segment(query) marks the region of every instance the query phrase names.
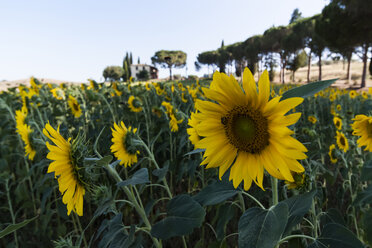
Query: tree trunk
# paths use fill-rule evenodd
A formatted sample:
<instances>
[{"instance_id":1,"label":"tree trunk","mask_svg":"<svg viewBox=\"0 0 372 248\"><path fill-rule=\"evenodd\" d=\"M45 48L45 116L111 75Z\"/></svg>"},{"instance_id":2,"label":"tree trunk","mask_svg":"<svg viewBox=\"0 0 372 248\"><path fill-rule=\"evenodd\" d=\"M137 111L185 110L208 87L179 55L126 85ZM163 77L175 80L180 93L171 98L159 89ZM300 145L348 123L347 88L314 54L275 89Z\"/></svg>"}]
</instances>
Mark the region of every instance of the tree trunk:
<instances>
[{"instance_id":1,"label":"tree trunk","mask_svg":"<svg viewBox=\"0 0 372 248\"><path fill-rule=\"evenodd\" d=\"M321 53L319 56L318 67L319 65L319 75L318 80L321 81L322 79L322 66Z\"/></svg>"},{"instance_id":2,"label":"tree trunk","mask_svg":"<svg viewBox=\"0 0 372 248\"><path fill-rule=\"evenodd\" d=\"M284 57L283 64L283 68L282 77L283 75L282 83L285 84L285 70L287 63L286 59Z\"/></svg>"},{"instance_id":3,"label":"tree trunk","mask_svg":"<svg viewBox=\"0 0 372 248\"><path fill-rule=\"evenodd\" d=\"M293 71L293 81L295 84L295 71Z\"/></svg>"},{"instance_id":4,"label":"tree trunk","mask_svg":"<svg viewBox=\"0 0 372 248\"><path fill-rule=\"evenodd\" d=\"M311 50L308 56L308 63L307 78L307 83L311 82L310 81L310 77L311 63L311 57L312 53Z\"/></svg>"},{"instance_id":5,"label":"tree trunk","mask_svg":"<svg viewBox=\"0 0 372 248\"><path fill-rule=\"evenodd\" d=\"M169 66L170 78L171 81L172 79L172 70L171 66Z\"/></svg>"},{"instance_id":6,"label":"tree trunk","mask_svg":"<svg viewBox=\"0 0 372 248\"><path fill-rule=\"evenodd\" d=\"M347 57L347 63L348 61L347 70L347 81L350 82L351 80L351 75L350 71L351 67L351 55Z\"/></svg>"},{"instance_id":7,"label":"tree trunk","mask_svg":"<svg viewBox=\"0 0 372 248\"><path fill-rule=\"evenodd\" d=\"M367 62L368 48L369 48L367 43L362 47L364 47L363 58L363 68L361 84L361 88L364 88L366 85L366 76Z\"/></svg>"}]
</instances>

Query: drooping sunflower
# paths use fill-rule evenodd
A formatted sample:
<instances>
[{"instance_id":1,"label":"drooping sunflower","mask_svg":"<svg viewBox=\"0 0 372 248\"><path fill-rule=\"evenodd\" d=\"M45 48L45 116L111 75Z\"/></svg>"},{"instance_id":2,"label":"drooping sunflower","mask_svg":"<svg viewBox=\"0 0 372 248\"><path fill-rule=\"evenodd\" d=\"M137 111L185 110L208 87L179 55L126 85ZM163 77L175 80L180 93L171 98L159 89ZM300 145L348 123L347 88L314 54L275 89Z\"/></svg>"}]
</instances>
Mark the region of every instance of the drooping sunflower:
<instances>
[{"instance_id":1,"label":"drooping sunflower","mask_svg":"<svg viewBox=\"0 0 372 248\"><path fill-rule=\"evenodd\" d=\"M343 125L342 120L342 119L336 116L334 116L333 121L334 124L337 129L340 130L342 129L342 123Z\"/></svg>"},{"instance_id":2,"label":"drooping sunflower","mask_svg":"<svg viewBox=\"0 0 372 248\"><path fill-rule=\"evenodd\" d=\"M168 117L170 118L169 125L171 129L171 132L177 132L179 129L178 124L182 123L183 121L183 119L177 120L177 119L174 114L172 114Z\"/></svg>"},{"instance_id":3,"label":"drooping sunflower","mask_svg":"<svg viewBox=\"0 0 372 248\"><path fill-rule=\"evenodd\" d=\"M114 123L114 128L111 128L113 137L112 139L113 145L110 147L111 151L118 160L121 160L119 165L124 165L125 167L130 166L137 161L137 155L139 152L136 147L132 145L132 138L136 132L137 128L132 129L130 125L128 129L127 129L124 123L121 121L120 126Z\"/></svg>"},{"instance_id":4,"label":"drooping sunflower","mask_svg":"<svg viewBox=\"0 0 372 248\"><path fill-rule=\"evenodd\" d=\"M329 149L329 153L328 154L330 158L331 163L335 164L337 162L337 158L336 158L333 156L335 148L336 148L335 144L331 144L333 145L330 145Z\"/></svg>"},{"instance_id":5,"label":"drooping sunflower","mask_svg":"<svg viewBox=\"0 0 372 248\"><path fill-rule=\"evenodd\" d=\"M360 115L356 115L354 119L354 123L350 126L352 126L353 132L352 134L356 136L360 136L360 137L357 141L357 143L359 147L366 146L365 151L367 151L372 152L372 116Z\"/></svg>"},{"instance_id":6,"label":"drooping sunflower","mask_svg":"<svg viewBox=\"0 0 372 248\"><path fill-rule=\"evenodd\" d=\"M75 117L75 118L79 118L82 114L82 111L80 106L78 102L73 96L69 95L68 104L70 108L72 113Z\"/></svg>"},{"instance_id":7,"label":"drooping sunflower","mask_svg":"<svg viewBox=\"0 0 372 248\"><path fill-rule=\"evenodd\" d=\"M67 213L69 216L72 210L80 216L84 215L83 214L83 197L85 194L85 189L83 185L79 179L78 172L78 166L74 160L72 155L71 144L70 145L71 137L66 141L59 132L59 126L56 131L48 122L43 130L44 135L48 137L55 145L52 145L47 142L46 141L46 145L49 151L47 158L54 161L50 163L48 169L48 173L55 172L55 178L59 177L58 178L59 190L63 196L62 199L63 203L67 205Z\"/></svg>"},{"instance_id":8,"label":"drooping sunflower","mask_svg":"<svg viewBox=\"0 0 372 248\"><path fill-rule=\"evenodd\" d=\"M351 90L349 93L350 98L353 99L357 96L357 92L355 90Z\"/></svg>"},{"instance_id":9,"label":"drooping sunflower","mask_svg":"<svg viewBox=\"0 0 372 248\"><path fill-rule=\"evenodd\" d=\"M236 188L244 179L244 189L249 190L252 180L263 189L264 168L274 177L292 182L294 181L291 171L300 173L304 171L303 166L296 160L307 158L304 152L308 151L301 143L291 136L294 132L286 127L296 123L300 117L302 113L285 114L296 106L302 103L303 98L294 97L281 101L279 96L269 100L270 94L270 84L267 70L262 74L258 83L258 92L252 73L246 68L243 74L243 83L242 88L233 76L228 77L225 73L215 72L209 89L203 88L204 95L208 100L197 100L196 109L200 112L195 114L200 121L196 128L198 134L203 138L196 144L195 148L205 149L202 165L208 164L206 168L219 167L219 178L230 168L230 178Z\"/></svg>"},{"instance_id":10,"label":"drooping sunflower","mask_svg":"<svg viewBox=\"0 0 372 248\"><path fill-rule=\"evenodd\" d=\"M141 112L143 110L142 106L142 102L140 98L132 96L130 96L128 100L128 105L131 111L134 112Z\"/></svg>"},{"instance_id":11,"label":"drooping sunflower","mask_svg":"<svg viewBox=\"0 0 372 248\"><path fill-rule=\"evenodd\" d=\"M197 132L196 127L199 123L199 121L196 116L195 113L192 112L190 118L188 120L188 124L190 127L191 128L187 128L187 132L189 136L189 139L194 146L198 141L199 143L200 138Z\"/></svg>"},{"instance_id":12,"label":"drooping sunflower","mask_svg":"<svg viewBox=\"0 0 372 248\"><path fill-rule=\"evenodd\" d=\"M308 121L312 123L313 124L315 124L317 122L317 118L314 116L308 116Z\"/></svg>"},{"instance_id":13,"label":"drooping sunflower","mask_svg":"<svg viewBox=\"0 0 372 248\"><path fill-rule=\"evenodd\" d=\"M342 150L346 153L348 151L349 147L348 141L344 134L341 132L336 131L336 135L337 134L335 138L336 138L337 144L340 150Z\"/></svg>"}]
</instances>

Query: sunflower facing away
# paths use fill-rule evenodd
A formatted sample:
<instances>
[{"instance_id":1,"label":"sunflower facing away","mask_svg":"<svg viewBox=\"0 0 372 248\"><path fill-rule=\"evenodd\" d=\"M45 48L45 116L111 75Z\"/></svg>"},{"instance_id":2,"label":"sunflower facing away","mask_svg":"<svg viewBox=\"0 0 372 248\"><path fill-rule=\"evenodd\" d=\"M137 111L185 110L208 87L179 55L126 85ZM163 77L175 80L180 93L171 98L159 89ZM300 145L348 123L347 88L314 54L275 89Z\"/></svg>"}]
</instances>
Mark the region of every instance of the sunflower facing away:
<instances>
[{"instance_id":1,"label":"sunflower facing away","mask_svg":"<svg viewBox=\"0 0 372 248\"><path fill-rule=\"evenodd\" d=\"M335 138L336 138L337 144L340 150L344 150L342 151L347 152L349 148L348 140L347 139L343 133L341 132L336 131L337 134Z\"/></svg>"},{"instance_id":2,"label":"sunflower facing away","mask_svg":"<svg viewBox=\"0 0 372 248\"><path fill-rule=\"evenodd\" d=\"M128 105L131 111L134 112L141 112L142 110L142 102L139 97L130 96L128 100Z\"/></svg>"},{"instance_id":3,"label":"sunflower facing away","mask_svg":"<svg viewBox=\"0 0 372 248\"><path fill-rule=\"evenodd\" d=\"M367 151L372 152L372 116L361 115L357 115L354 119L353 118L354 122L352 125L353 132L352 134L356 136L360 136L360 137L357 141L357 143L359 147L366 146L365 151Z\"/></svg>"},{"instance_id":4,"label":"sunflower facing away","mask_svg":"<svg viewBox=\"0 0 372 248\"><path fill-rule=\"evenodd\" d=\"M72 114L76 117L74 118L78 118L82 115L82 111L80 106L78 102L74 97L70 95L68 100L68 104L72 112Z\"/></svg>"},{"instance_id":5,"label":"sunflower facing away","mask_svg":"<svg viewBox=\"0 0 372 248\"><path fill-rule=\"evenodd\" d=\"M52 145L48 142L45 143L49 151L47 158L54 161L49 165L48 169L48 173L54 172L56 179L58 176L59 190L63 196L62 199L63 203L67 205L67 214L70 215L71 211L76 212L79 216L83 216L83 197L85 193L85 189L80 181L77 173L78 169L76 163L73 159L70 142L71 138L66 141L59 132L59 126L56 131L48 122L43 130L43 134L49 138L55 145Z\"/></svg>"},{"instance_id":6,"label":"sunflower facing away","mask_svg":"<svg viewBox=\"0 0 372 248\"><path fill-rule=\"evenodd\" d=\"M21 138L25 145L24 149L25 151L25 155L32 161L34 158L36 154L36 150L35 150L34 146L31 141L31 137L30 137L33 131L31 127L29 125L25 124L21 125L23 126L17 127L18 134L19 133L21 137Z\"/></svg>"},{"instance_id":7,"label":"sunflower facing away","mask_svg":"<svg viewBox=\"0 0 372 248\"><path fill-rule=\"evenodd\" d=\"M249 190L252 180L263 189L263 183L264 169L274 177L291 182L295 181L291 172L301 173L305 170L297 160L307 158L304 152L308 151L301 143L291 136L294 132L287 127L296 123L300 117L302 113L285 114L296 106L302 103L303 98L296 97L280 101L280 97L275 97L269 101L270 93L270 84L267 70L262 74L258 83L258 92L252 73L246 68L243 74L243 83L242 88L233 76L228 77L225 73L215 72L209 89L203 88L205 96L208 100L197 100L196 109L200 112L195 114L200 123L196 126L197 132L201 137L195 148L205 149L202 165L208 164L206 168L219 167L219 178L230 168L230 178L236 188L244 179L244 189Z\"/></svg>"},{"instance_id":8,"label":"sunflower facing away","mask_svg":"<svg viewBox=\"0 0 372 248\"><path fill-rule=\"evenodd\" d=\"M111 128L113 137L112 139L113 145L110 147L111 151L118 160L121 160L120 165L124 165L125 167L129 166L133 165L132 164L137 162L137 154L139 154L139 151L134 147L136 146L131 145L131 139L136 132L137 128L132 129L131 125L128 129L127 129L124 123L122 122L121 121L120 126L115 123L114 124L114 128Z\"/></svg>"},{"instance_id":9,"label":"sunflower facing away","mask_svg":"<svg viewBox=\"0 0 372 248\"><path fill-rule=\"evenodd\" d=\"M330 158L331 163L335 164L337 162L337 158L334 158L336 157L332 155L334 155L334 151L336 147L335 144L331 144L333 145L330 145L329 149L329 153L328 154Z\"/></svg>"},{"instance_id":10,"label":"sunflower facing away","mask_svg":"<svg viewBox=\"0 0 372 248\"><path fill-rule=\"evenodd\" d=\"M335 126L338 130L341 130L342 128L342 119L336 116L333 118L333 122Z\"/></svg>"},{"instance_id":11,"label":"sunflower facing away","mask_svg":"<svg viewBox=\"0 0 372 248\"><path fill-rule=\"evenodd\" d=\"M169 123L170 129L171 127L171 132L177 132L179 129L178 124L181 124L183 121L183 119L177 120L177 119L174 114L172 114L168 117L170 118Z\"/></svg>"}]
</instances>

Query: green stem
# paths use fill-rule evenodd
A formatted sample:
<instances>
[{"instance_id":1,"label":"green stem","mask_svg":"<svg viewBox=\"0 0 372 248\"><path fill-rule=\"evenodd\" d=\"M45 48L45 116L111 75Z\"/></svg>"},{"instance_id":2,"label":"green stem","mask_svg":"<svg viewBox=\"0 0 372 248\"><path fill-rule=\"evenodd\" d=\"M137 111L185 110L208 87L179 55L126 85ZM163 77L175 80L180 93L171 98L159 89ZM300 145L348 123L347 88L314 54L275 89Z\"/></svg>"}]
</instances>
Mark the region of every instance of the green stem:
<instances>
[{"instance_id":1,"label":"green stem","mask_svg":"<svg viewBox=\"0 0 372 248\"><path fill-rule=\"evenodd\" d=\"M278 204L278 179L274 177L271 177L272 194L272 204L273 206L277 204Z\"/></svg>"},{"instance_id":2,"label":"green stem","mask_svg":"<svg viewBox=\"0 0 372 248\"><path fill-rule=\"evenodd\" d=\"M242 191L241 192L241 193L247 196L258 204L262 209L266 209L255 197L246 192Z\"/></svg>"},{"instance_id":3,"label":"green stem","mask_svg":"<svg viewBox=\"0 0 372 248\"><path fill-rule=\"evenodd\" d=\"M78 227L83 238L83 240L85 247L89 248L88 247L88 245L83 231L82 228L79 218L77 215L76 216L74 212L73 215L75 215L75 217L77 221Z\"/></svg>"},{"instance_id":4,"label":"green stem","mask_svg":"<svg viewBox=\"0 0 372 248\"><path fill-rule=\"evenodd\" d=\"M293 234L295 235L290 235L280 240L277 245L279 245L284 242L290 239L295 238L302 238L311 239L312 241L316 241L316 238L311 237L311 236L299 234Z\"/></svg>"},{"instance_id":5,"label":"green stem","mask_svg":"<svg viewBox=\"0 0 372 248\"><path fill-rule=\"evenodd\" d=\"M242 195L242 192L239 192L238 195L241 206L242 211L244 214L245 210L245 206L244 199Z\"/></svg>"},{"instance_id":6,"label":"green stem","mask_svg":"<svg viewBox=\"0 0 372 248\"><path fill-rule=\"evenodd\" d=\"M15 221L15 216L14 214L12 205L10 196L9 191L9 184L8 186L9 179L6 179L5 184L7 194L7 198L9 207L10 215L11 213L12 223L13 225L16 224ZM19 247L17 235L17 231L14 231L15 245L17 247Z\"/></svg>"}]
</instances>

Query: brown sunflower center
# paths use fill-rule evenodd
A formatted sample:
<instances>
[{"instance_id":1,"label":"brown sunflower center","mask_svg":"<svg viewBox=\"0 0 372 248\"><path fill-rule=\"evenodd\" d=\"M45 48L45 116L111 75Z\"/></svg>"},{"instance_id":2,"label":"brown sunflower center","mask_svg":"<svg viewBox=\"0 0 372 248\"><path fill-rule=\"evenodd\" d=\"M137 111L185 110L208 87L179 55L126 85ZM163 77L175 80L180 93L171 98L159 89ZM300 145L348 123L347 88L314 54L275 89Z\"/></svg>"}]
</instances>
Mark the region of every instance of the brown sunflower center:
<instances>
[{"instance_id":1,"label":"brown sunflower center","mask_svg":"<svg viewBox=\"0 0 372 248\"><path fill-rule=\"evenodd\" d=\"M79 105L77 103L73 103L73 107L75 111L78 111L79 109Z\"/></svg>"},{"instance_id":2,"label":"brown sunflower center","mask_svg":"<svg viewBox=\"0 0 372 248\"><path fill-rule=\"evenodd\" d=\"M228 112L225 116L221 118L221 122L224 126L226 135L230 143L234 146L239 150L254 154L260 152L269 144L268 121L262 114L259 110L254 110L247 106L237 106Z\"/></svg>"},{"instance_id":3,"label":"brown sunflower center","mask_svg":"<svg viewBox=\"0 0 372 248\"><path fill-rule=\"evenodd\" d=\"M345 138L344 137L340 137L340 142L342 146L345 146L346 145Z\"/></svg>"},{"instance_id":4,"label":"brown sunflower center","mask_svg":"<svg viewBox=\"0 0 372 248\"><path fill-rule=\"evenodd\" d=\"M372 138L372 123L368 123L367 121L367 134L369 138Z\"/></svg>"}]
</instances>

